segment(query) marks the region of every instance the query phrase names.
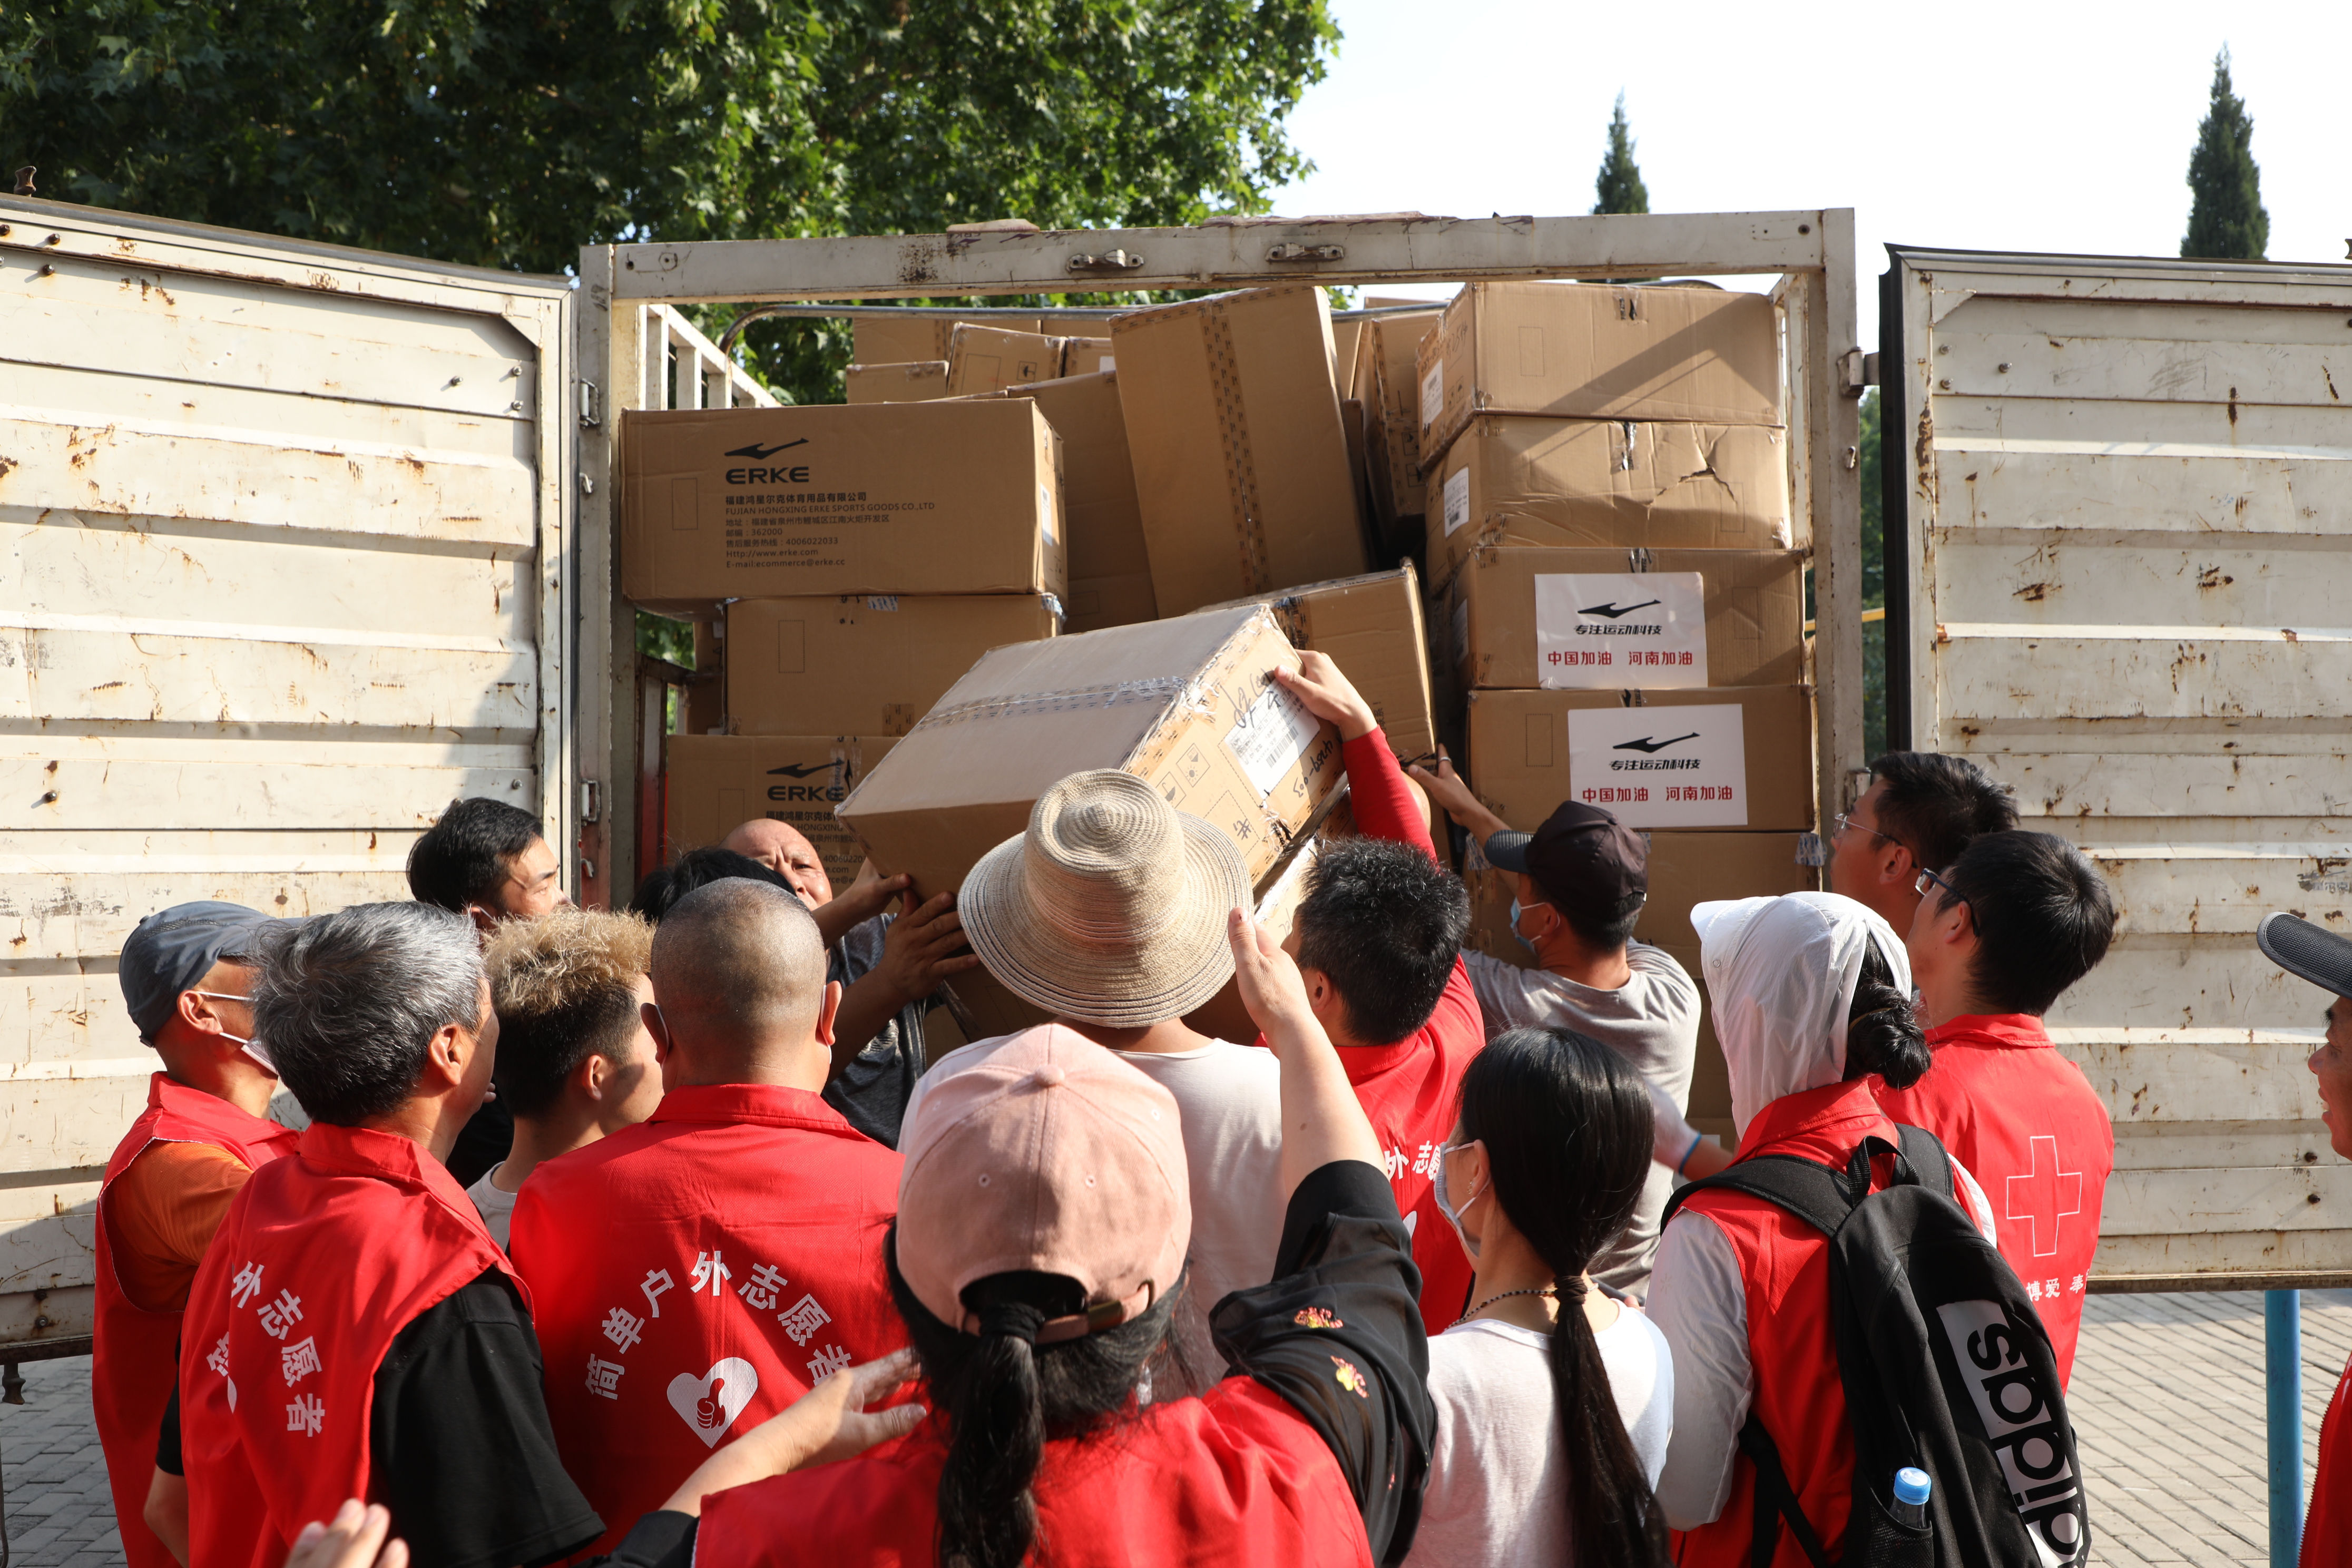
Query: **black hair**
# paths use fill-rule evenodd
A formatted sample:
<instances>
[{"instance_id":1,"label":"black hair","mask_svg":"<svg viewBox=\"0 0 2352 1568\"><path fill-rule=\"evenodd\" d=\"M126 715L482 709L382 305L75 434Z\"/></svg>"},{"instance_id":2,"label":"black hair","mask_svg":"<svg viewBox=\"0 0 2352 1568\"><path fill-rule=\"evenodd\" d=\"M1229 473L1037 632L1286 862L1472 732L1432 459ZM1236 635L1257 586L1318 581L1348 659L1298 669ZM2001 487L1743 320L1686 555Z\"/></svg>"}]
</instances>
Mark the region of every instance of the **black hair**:
<instances>
[{"instance_id":1,"label":"black hair","mask_svg":"<svg viewBox=\"0 0 2352 1568\"><path fill-rule=\"evenodd\" d=\"M799 898L791 882L766 864L720 847L707 847L686 851L673 865L656 868L641 879L626 909L656 924L684 896L710 882L736 877L768 883Z\"/></svg>"},{"instance_id":2,"label":"black hair","mask_svg":"<svg viewBox=\"0 0 2352 1568\"><path fill-rule=\"evenodd\" d=\"M1188 1279L1134 1319L1114 1328L1045 1345L1030 1338L1044 1322L1086 1310L1085 1289L1067 1277L1023 1270L990 1276L965 1287L962 1301L982 1322L976 1335L941 1322L912 1294L897 1264L898 1234L894 1222L885 1250L888 1284L934 1402L949 1426L949 1448L938 1480L936 1558L940 1568L1021 1568L1036 1542L1037 1514L1032 1488L1048 1438L1087 1437L1136 1413L1139 1384L1164 1377L1180 1387L1192 1382L1171 1326Z\"/></svg>"},{"instance_id":3,"label":"black hair","mask_svg":"<svg viewBox=\"0 0 2352 1568\"><path fill-rule=\"evenodd\" d=\"M1993 1011L2042 1016L2062 994L2102 961L2113 937L2116 916L2111 892L2093 864L2073 844L2053 835L2021 829L1987 835L1969 845L1944 874L1954 890L1969 903L1978 944L1971 965L1970 983L1979 1001ZM1949 895L1937 889L1938 910L1948 907Z\"/></svg>"},{"instance_id":4,"label":"black hair","mask_svg":"<svg viewBox=\"0 0 2352 1568\"><path fill-rule=\"evenodd\" d=\"M433 826L413 844L405 866L412 895L417 901L460 913L470 904L492 904L509 870L509 862L543 837L539 818L508 803L486 797L454 799Z\"/></svg>"},{"instance_id":5,"label":"black hair","mask_svg":"<svg viewBox=\"0 0 2352 1568\"><path fill-rule=\"evenodd\" d=\"M1875 1072L1893 1089L1907 1089L1926 1073L1933 1058L1911 996L1895 986L1891 966L1874 940L1867 938L1853 1000L1849 1008L1844 1078L1849 1081Z\"/></svg>"},{"instance_id":6,"label":"black hair","mask_svg":"<svg viewBox=\"0 0 2352 1568\"><path fill-rule=\"evenodd\" d=\"M1571 1563L1664 1568L1668 1560L1664 1520L1615 1401L1596 1339L1583 1310L1584 1275L1594 1258L1621 1234L1641 1198L1651 1163L1655 1125L1651 1102L1639 1073L1605 1044L1569 1029L1521 1028L1501 1033L1470 1061L1460 1088L1461 1132L1485 1143L1495 1196L1506 1215L1553 1272L1559 1297L1549 1356L1563 1458Z\"/></svg>"},{"instance_id":7,"label":"black hair","mask_svg":"<svg viewBox=\"0 0 2352 1568\"><path fill-rule=\"evenodd\" d=\"M1421 849L1400 842L1360 838L1335 842L1323 848L1308 874L1307 889L1295 918L1300 934L1299 964L1327 974L1345 1008L1349 1032L1364 1044L1387 1045L1407 1038L1426 1023L1452 975L1470 919L1466 889Z\"/></svg>"},{"instance_id":8,"label":"black hair","mask_svg":"<svg viewBox=\"0 0 2352 1568\"><path fill-rule=\"evenodd\" d=\"M1628 894L1609 908L1606 913L1571 900L1553 900L1551 905L1584 945L1605 952L1622 947L1630 941L1646 904L1646 892Z\"/></svg>"},{"instance_id":9,"label":"black hair","mask_svg":"<svg viewBox=\"0 0 2352 1568\"><path fill-rule=\"evenodd\" d=\"M1884 785L1875 811L1879 831L1907 847L1918 866L1939 870L1953 864L1970 842L1981 835L2014 828L2018 816L2011 793L1976 764L1961 757L1938 752L1898 752L1884 754L1869 764L1874 779Z\"/></svg>"}]
</instances>

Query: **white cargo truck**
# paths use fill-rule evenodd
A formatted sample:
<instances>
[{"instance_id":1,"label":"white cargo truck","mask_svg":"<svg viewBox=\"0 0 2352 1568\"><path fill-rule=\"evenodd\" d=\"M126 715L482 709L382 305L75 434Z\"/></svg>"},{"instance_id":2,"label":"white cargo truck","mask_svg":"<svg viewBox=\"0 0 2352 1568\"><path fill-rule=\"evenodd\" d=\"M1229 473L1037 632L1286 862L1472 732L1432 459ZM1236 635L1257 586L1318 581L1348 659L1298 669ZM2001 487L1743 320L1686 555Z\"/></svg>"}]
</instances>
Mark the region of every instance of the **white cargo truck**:
<instances>
[{"instance_id":1,"label":"white cargo truck","mask_svg":"<svg viewBox=\"0 0 2352 1568\"><path fill-rule=\"evenodd\" d=\"M1795 543L1811 551L1822 632L1811 647L1819 821L1852 801L1864 767L1856 407L1873 361L1857 343L1850 211L1604 217L1249 219L1179 228L589 247L574 279L489 272L16 198L0 198L0 514L12 567L0 607L9 813L0 824L0 1363L87 1348L97 1178L155 1066L122 1014L113 964L129 927L155 907L210 896L296 915L404 893L407 847L453 796L487 793L538 812L580 901L618 903L634 882L661 749L664 672L641 664L617 582L614 454L624 410L768 402L677 306L837 307L903 299L1484 279L1765 276L1780 315ZM2344 795L2344 631L2322 629L2342 568L2352 430L2326 377L2352 391L2352 272L1904 253L1888 289L1890 531L1909 541L1894 610L1896 739L1975 753L2108 866L2126 910L2119 952L2059 1020L2114 1110L2127 1153L2110 1197L2102 1281L2223 1285L2352 1279L2352 1171L2331 1165L2298 1068L2313 1009L2252 951L2251 921L2271 906L2340 921L2347 850L2328 820Z\"/></svg>"}]
</instances>

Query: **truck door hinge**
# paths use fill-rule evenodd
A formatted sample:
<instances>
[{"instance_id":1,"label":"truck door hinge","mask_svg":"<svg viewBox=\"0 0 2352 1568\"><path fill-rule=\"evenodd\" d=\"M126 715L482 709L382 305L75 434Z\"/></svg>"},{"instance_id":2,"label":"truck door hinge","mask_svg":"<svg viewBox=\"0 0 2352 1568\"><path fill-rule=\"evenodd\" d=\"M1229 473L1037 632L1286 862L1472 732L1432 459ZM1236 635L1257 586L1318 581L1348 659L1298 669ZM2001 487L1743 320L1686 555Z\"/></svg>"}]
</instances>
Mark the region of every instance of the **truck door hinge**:
<instances>
[{"instance_id":1,"label":"truck door hinge","mask_svg":"<svg viewBox=\"0 0 2352 1568\"><path fill-rule=\"evenodd\" d=\"M581 781L582 801L581 820L583 824L595 824L601 819L601 782L593 779L584 779Z\"/></svg>"},{"instance_id":2,"label":"truck door hinge","mask_svg":"<svg viewBox=\"0 0 2352 1568\"><path fill-rule=\"evenodd\" d=\"M579 384L579 418L581 426L585 428L596 428L601 426L601 413L599 389L595 383L583 379Z\"/></svg>"},{"instance_id":3,"label":"truck door hinge","mask_svg":"<svg viewBox=\"0 0 2352 1568\"><path fill-rule=\"evenodd\" d=\"M1864 389L1880 384L1880 355L1855 348L1840 356L1840 387L1843 395L1851 397L1859 397Z\"/></svg>"}]
</instances>

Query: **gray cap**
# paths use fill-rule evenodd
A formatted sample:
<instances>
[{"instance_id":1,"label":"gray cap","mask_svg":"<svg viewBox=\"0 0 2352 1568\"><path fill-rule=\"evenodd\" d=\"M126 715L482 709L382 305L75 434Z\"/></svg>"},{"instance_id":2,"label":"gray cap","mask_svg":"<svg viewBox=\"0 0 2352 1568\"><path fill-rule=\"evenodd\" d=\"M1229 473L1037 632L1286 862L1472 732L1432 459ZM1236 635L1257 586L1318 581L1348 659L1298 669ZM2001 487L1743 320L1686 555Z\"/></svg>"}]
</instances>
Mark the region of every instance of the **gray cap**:
<instances>
[{"instance_id":1,"label":"gray cap","mask_svg":"<svg viewBox=\"0 0 2352 1568\"><path fill-rule=\"evenodd\" d=\"M2281 968L2341 996L2352 997L2352 942L2302 918L2282 911L2265 915L2257 926L2256 938L2258 948Z\"/></svg>"},{"instance_id":2,"label":"gray cap","mask_svg":"<svg viewBox=\"0 0 2352 1568\"><path fill-rule=\"evenodd\" d=\"M129 1012L143 1040L151 1040L173 1016L182 993L200 985L214 966L224 959L246 958L256 952L266 931L273 926L294 924L233 903L205 900L175 905L142 919L126 942L119 962L119 978Z\"/></svg>"}]
</instances>

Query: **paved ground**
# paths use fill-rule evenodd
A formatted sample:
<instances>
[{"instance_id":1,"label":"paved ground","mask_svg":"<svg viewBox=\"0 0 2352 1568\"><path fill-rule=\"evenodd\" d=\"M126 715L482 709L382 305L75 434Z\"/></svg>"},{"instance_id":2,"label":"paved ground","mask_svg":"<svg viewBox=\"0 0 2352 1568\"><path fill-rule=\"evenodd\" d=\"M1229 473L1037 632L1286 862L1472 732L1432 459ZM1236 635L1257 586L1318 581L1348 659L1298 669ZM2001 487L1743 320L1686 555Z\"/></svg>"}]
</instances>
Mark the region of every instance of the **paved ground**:
<instances>
[{"instance_id":1,"label":"paved ground","mask_svg":"<svg viewBox=\"0 0 2352 1568\"><path fill-rule=\"evenodd\" d=\"M2091 1487L2095 1562L2125 1568L2151 1564L2267 1564L2263 1311L2259 1295L2093 1296L2070 1396ZM88 1401L89 1362L84 1360L26 1365L26 1405L0 1405L0 1461L4 1461L12 1568L98 1568L122 1561ZM2324 1409L2352 1346L2352 1291L2307 1294L2304 1320L2306 1486Z\"/></svg>"}]
</instances>

